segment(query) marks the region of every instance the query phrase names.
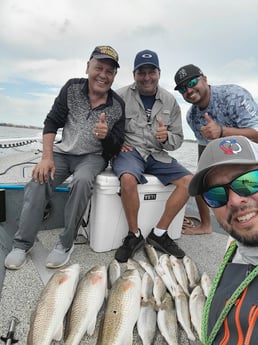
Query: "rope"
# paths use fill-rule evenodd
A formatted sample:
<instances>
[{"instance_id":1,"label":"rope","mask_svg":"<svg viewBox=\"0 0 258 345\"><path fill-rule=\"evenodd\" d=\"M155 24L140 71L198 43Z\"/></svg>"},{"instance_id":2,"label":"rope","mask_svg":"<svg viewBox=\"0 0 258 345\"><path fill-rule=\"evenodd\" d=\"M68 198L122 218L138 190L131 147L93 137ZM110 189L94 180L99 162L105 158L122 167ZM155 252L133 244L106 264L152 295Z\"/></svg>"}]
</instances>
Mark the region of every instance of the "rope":
<instances>
[{"instance_id":1,"label":"rope","mask_svg":"<svg viewBox=\"0 0 258 345\"><path fill-rule=\"evenodd\" d=\"M221 265L214 280L211 290L206 302L202 319L202 341L204 345L212 345L213 342L227 315L235 302L240 295L244 290L258 274L258 266L256 266L242 282L239 286L233 293L227 303L223 309L212 330L208 339L208 319L210 311L212 301L224 270L230 258L234 252L236 248L236 241L233 241L227 251L224 257Z\"/></svg>"}]
</instances>

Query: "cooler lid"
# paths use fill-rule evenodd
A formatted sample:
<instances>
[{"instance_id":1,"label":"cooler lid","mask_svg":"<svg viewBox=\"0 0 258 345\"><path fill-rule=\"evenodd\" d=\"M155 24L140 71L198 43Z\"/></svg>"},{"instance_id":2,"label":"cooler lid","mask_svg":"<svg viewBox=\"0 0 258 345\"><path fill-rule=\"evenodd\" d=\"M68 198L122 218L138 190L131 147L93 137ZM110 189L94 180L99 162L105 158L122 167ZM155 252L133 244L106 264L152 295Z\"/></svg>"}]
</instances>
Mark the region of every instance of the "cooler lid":
<instances>
[{"instance_id":1,"label":"cooler lid","mask_svg":"<svg viewBox=\"0 0 258 345\"><path fill-rule=\"evenodd\" d=\"M101 185L102 187L107 186L120 186L120 184L119 180L112 170L110 166L103 171L103 172L98 175L96 179L96 183L97 185ZM149 185L149 186L153 185L160 186L158 187L163 186L163 185L156 176L155 176L148 174L144 174L144 175L148 181L148 182L149 183L141 185L144 186Z\"/></svg>"},{"instance_id":2,"label":"cooler lid","mask_svg":"<svg viewBox=\"0 0 258 345\"><path fill-rule=\"evenodd\" d=\"M96 179L96 183L97 185L101 185L102 187L109 186L113 186L117 187L121 185L120 184L119 180L115 174L113 173L111 168L109 167L103 171L103 172L98 175Z\"/></svg>"}]
</instances>

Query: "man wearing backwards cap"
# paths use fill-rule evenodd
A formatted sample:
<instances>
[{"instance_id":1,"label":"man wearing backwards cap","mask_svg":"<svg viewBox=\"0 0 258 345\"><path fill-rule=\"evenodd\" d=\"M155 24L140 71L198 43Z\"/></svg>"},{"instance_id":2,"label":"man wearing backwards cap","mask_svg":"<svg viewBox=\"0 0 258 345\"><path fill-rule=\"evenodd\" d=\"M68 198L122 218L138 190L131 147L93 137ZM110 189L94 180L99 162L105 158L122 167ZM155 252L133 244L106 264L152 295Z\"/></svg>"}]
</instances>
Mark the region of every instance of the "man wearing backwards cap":
<instances>
[{"instance_id":1,"label":"man wearing backwards cap","mask_svg":"<svg viewBox=\"0 0 258 345\"><path fill-rule=\"evenodd\" d=\"M173 151L181 146L183 138L180 108L173 95L158 85L160 76L159 60L157 54L150 50L143 50L136 54L133 71L134 83L117 91L124 100L126 105L126 117L125 140L120 153L113 161L113 171L120 178L121 188L121 197L129 228L129 232L122 245L116 252L115 257L119 262L126 262L145 242L138 225L139 198L137 188L138 183L147 183L144 173L155 175L165 185L173 183L176 187L168 199L163 214L156 225L147 237L147 242L163 252L182 258L185 252L168 236L167 229L172 221L188 200L188 185L191 179L191 173L168 155L167 151Z\"/></svg>"},{"instance_id":2,"label":"man wearing backwards cap","mask_svg":"<svg viewBox=\"0 0 258 345\"><path fill-rule=\"evenodd\" d=\"M50 268L57 268L67 263L73 250L73 241L76 235L91 195L95 178L107 165L110 158L119 152L124 139L125 106L123 101L111 88L119 66L117 53L111 46L99 46L94 49L87 64L86 73L89 79L81 78L70 79L62 88L44 122L43 137L43 152L41 161L34 168L31 181L26 187L18 231L14 235L13 248L5 260L5 266L9 269L18 269L25 263L27 253L33 245L43 217L44 209L52 194L54 189L71 175L73 175L70 185L70 190L64 213L64 230L59 239L56 246L46 259L46 266ZM63 128L62 141L55 143L54 141L58 128Z\"/></svg>"},{"instance_id":3,"label":"man wearing backwards cap","mask_svg":"<svg viewBox=\"0 0 258 345\"><path fill-rule=\"evenodd\" d=\"M180 68L175 74L176 90L180 92L185 101L192 104L186 115L187 122L193 131L198 143L198 157L200 157L204 148L211 140L228 135L243 135L258 143L258 106L249 92L243 88L237 85L230 85L210 86L207 81L207 78L199 67L190 64ZM196 200L200 215L201 221L199 226L192 228L185 228L182 232L185 234L200 234L212 232L209 210L203 202L201 198L197 197Z\"/></svg>"},{"instance_id":4,"label":"man wearing backwards cap","mask_svg":"<svg viewBox=\"0 0 258 345\"><path fill-rule=\"evenodd\" d=\"M256 345L258 337L258 215L258 144L242 136L231 136L216 139L210 142L201 155L196 173L191 182L189 188L190 196L201 196L206 204L211 207L218 222L231 237L232 241L228 248L220 268L216 276L205 306L202 327L202 344L225 344L229 345L242 344Z\"/></svg>"}]
</instances>

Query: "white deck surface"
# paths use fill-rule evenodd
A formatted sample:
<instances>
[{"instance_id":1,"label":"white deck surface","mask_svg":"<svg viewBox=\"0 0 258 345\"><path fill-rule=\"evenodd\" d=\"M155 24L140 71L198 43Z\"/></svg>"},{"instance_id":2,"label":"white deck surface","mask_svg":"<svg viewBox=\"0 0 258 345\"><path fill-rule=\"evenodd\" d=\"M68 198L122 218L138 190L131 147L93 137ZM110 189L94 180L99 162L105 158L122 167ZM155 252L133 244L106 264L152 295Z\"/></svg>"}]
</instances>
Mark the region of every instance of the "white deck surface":
<instances>
[{"instance_id":1,"label":"white deck surface","mask_svg":"<svg viewBox=\"0 0 258 345\"><path fill-rule=\"evenodd\" d=\"M31 259L31 255L29 254L27 263L24 267L17 271L6 271L6 275L2 292L0 304L0 313L1 317L0 324L0 335L6 335L11 317L15 316L20 322L17 326L15 333L15 337L19 340L19 344L26 345L26 339L29 329L31 312L35 309L41 291L44 286L36 267ZM214 232L210 235L189 236L183 235L177 242L196 263L201 273L205 271L213 278L222 259L225 249L228 236L220 234ZM108 266L114 256L114 251L103 253L96 253L91 250L88 245L84 244L76 246L69 263L79 263L81 268L81 274L85 273L95 264L104 264ZM40 240L46 251L51 250L53 245L60 230L42 231L39 235ZM85 337L80 344L95 345L98 331L98 325L92 337ZM158 331L154 344L167 344ZM135 255L135 259L141 259L148 261L143 250L141 250ZM180 334L180 345L189 344L183 331ZM135 330L133 344L142 344L136 330ZM52 274L52 270L46 269L45 275ZM98 318L98 324L103 313L103 309ZM42 264L41 271L44 264L44 259L42 256ZM126 264L122 264L123 269ZM35 248L36 253L38 248Z\"/></svg>"}]
</instances>

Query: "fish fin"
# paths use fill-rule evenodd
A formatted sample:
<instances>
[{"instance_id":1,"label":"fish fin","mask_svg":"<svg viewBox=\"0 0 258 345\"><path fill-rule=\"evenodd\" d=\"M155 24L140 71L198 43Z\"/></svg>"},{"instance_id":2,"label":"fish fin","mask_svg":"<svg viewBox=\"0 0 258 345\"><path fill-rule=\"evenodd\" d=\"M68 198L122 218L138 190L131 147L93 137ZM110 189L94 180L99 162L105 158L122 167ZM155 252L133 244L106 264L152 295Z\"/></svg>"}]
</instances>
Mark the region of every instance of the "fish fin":
<instances>
[{"instance_id":1,"label":"fish fin","mask_svg":"<svg viewBox=\"0 0 258 345\"><path fill-rule=\"evenodd\" d=\"M57 341L61 341L63 337L63 323L61 323L56 330L54 334L53 340Z\"/></svg>"}]
</instances>

